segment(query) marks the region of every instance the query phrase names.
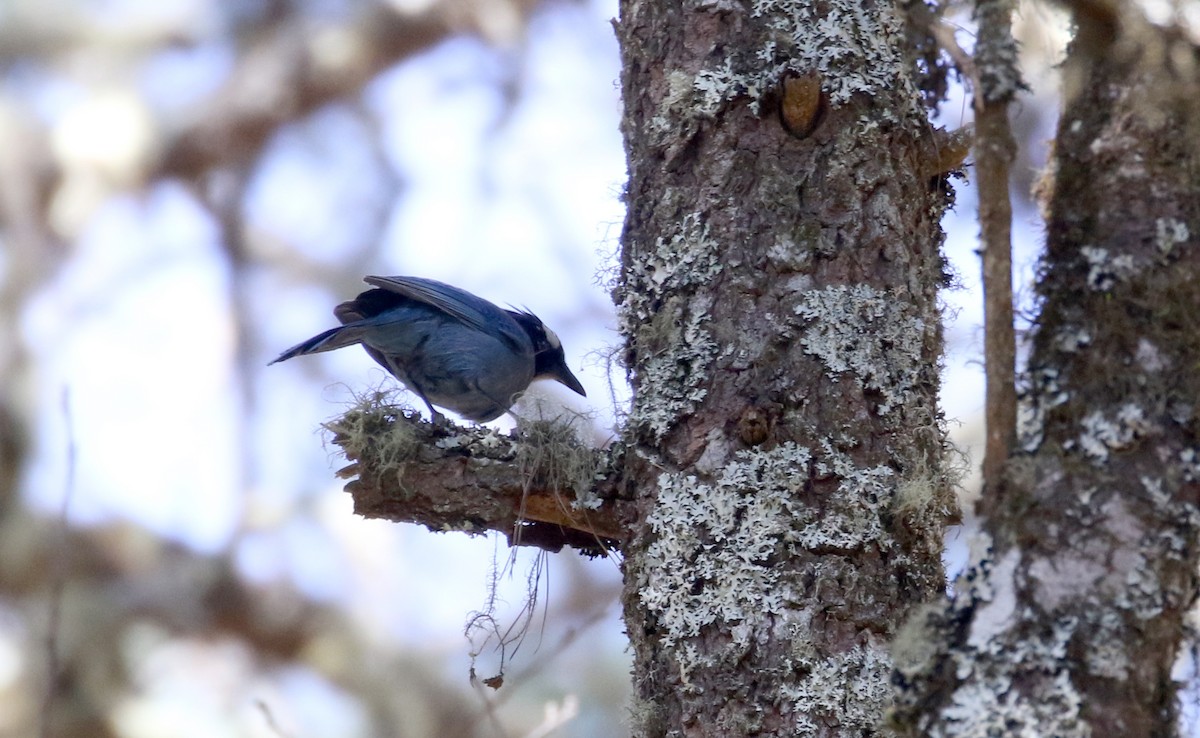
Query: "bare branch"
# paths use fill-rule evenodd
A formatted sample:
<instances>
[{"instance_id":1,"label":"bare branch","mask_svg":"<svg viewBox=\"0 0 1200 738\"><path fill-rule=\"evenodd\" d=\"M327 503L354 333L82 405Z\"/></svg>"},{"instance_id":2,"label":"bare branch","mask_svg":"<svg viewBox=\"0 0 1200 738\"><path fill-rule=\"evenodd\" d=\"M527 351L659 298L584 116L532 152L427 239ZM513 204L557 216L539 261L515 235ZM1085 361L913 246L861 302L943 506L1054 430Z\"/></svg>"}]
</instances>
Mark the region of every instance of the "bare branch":
<instances>
[{"instance_id":1,"label":"bare branch","mask_svg":"<svg viewBox=\"0 0 1200 738\"><path fill-rule=\"evenodd\" d=\"M350 23L339 27L313 26L305 16L287 18L269 27L239 55L239 66L230 74L229 81L201 115L189 120L187 127L170 135L158 170L150 176L175 176L191 179L214 167L244 164L253 160L268 138L283 124L357 92L370 80L389 67L456 33L474 30L439 3L424 14L406 14L384 5L371 6Z\"/></svg>"}]
</instances>

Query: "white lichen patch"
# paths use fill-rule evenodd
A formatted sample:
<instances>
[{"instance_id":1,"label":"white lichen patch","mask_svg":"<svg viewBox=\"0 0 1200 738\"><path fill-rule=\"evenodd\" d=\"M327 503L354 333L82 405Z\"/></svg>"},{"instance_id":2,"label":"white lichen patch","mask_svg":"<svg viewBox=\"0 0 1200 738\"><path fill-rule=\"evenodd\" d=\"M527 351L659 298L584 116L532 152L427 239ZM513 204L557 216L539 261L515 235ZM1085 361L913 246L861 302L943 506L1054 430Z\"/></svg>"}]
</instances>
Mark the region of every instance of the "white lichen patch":
<instances>
[{"instance_id":1,"label":"white lichen patch","mask_svg":"<svg viewBox=\"0 0 1200 738\"><path fill-rule=\"evenodd\" d=\"M935 601L916 606L900 627L891 641L891 656L897 671L909 678L928 672L935 666L944 638L938 628L930 620L943 610L943 602Z\"/></svg>"},{"instance_id":2,"label":"white lichen patch","mask_svg":"<svg viewBox=\"0 0 1200 738\"><path fill-rule=\"evenodd\" d=\"M1102 292L1111 290L1117 284L1126 280L1136 273L1133 257L1127 254L1110 257L1108 250L1104 248L1085 246L1079 249L1088 266L1087 284L1091 289Z\"/></svg>"},{"instance_id":3,"label":"white lichen patch","mask_svg":"<svg viewBox=\"0 0 1200 738\"><path fill-rule=\"evenodd\" d=\"M768 247L767 256L770 260L790 270L802 273L791 276L788 280L799 279L807 280L810 284L813 278L805 272L811 267L813 256L812 251L806 246L800 243L787 232L777 232L773 243Z\"/></svg>"},{"instance_id":4,"label":"white lichen patch","mask_svg":"<svg viewBox=\"0 0 1200 738\"><path fill-rule=\"evenodd\" d=\"M852 550L871 541L880 541L884 535L880 513L891 504L896 494L898 481L893 470L885 466L862 468L856 467L848 455L835 450L828 441L822 441L822 451L815 465L816 474L821 478L833 474L840 482L823 509L807 507L796 512L796 520L800 527L792 539L804 549L827 549Z\"/></svg>"},{"instance_id":5,"label":"white lichen patch","mask_svg":"<svg viewBox=\"0 0 1200 738\"><path fill-rule=\"evenodd\" d=\"M829 724L837 725L842 735L874 734L878 727L879 717L891 702L893 693L888 677L891 670L891 662L884 648L873 645L856 646L846 652L821 659L814 664L814 668L797 684L785 684L781 690L783 697L791 703L795 736L821 736L829 734Z\"/></svg>"},{"instance_id":6,"label":"white lichen patch","mask_svg":"<svg viewBox=\"0 0 1200 738\"><path fill-rule=\"evenodd\" d=\"M664 645L674 650L683 678L699 665L711 665L711 659L700 663L690 640L714 625L730 638L726 655L733 660L753 644L748 641L759 628L746 626L769 614L780 614L800 597L782 577L776 560L799 549L846 550L871 545L887 548L886 534L880 522L884 509L893 502L898 481L892 469L884 467L857 468L849 457L825 442L817 453L790 442L772 450L742 451L709 482L681 473L664 473L659 477L657 502L647 521L655 537L647 549L645 582L639 587L644 606L657 617ZM836 489L824 492L819 505L804 499L803 490L813 476L838 479Z\"/></svg>"},{"instance_id":7,"label":"white lichen patch","mask_svg":"<svg viewBox=\"0 0 1200 738\"><path fill-rule=\"evenodd\" d=\"M1015 573L1020 560L1020 554L1015 548L1011 548L997 561L992 564L988 582L990 586L985 597L977 592L977 600L980 604L973 619L967 643L974 648L983 648L1014 624L1013 616L1016 610L1016 588Z\"/></svg>"},{"instance_id":8,"label":"white lichen patch","mask_svg":"<svg viewBox=\"0 0 1200 738\"><path fill-rule=\"evenodd\" d=\"M1185 448L1179 452L1179 461L1182 467L1184 479L1189 482L1194 482L1200 479L1200 449L1196 448Z\"/></svg>"},{"instance_id":9,"label":"white lichen patch","mask_svg":"<svg viewBox=\"0 0 1200 738\"><path fill-rule=\"evenodd\" d=\"M793 515L791 500L808 479L809 451L792 443L773 450L743 452L709 485L689 475L665 473L659 477L658 500L647 521L656 538L646 552L647 581L639 591L646 608L660 619L665 644L674 646L714 623L734 624L763 613L781 611L785 593L777 585L778 569L768 560L779 551L791 528ZM680 663L685 672L689 669L685 648L680 650Z\"/></svg>"},{"instance_id":10,"label":"white lichen patch","mask_svg":"<svg viewBox=\"0 0 1200 738\"><path fill-rule=\"evenodd\" d=\"M1066 353L1075 353L1091 344L1093 340L1093 336L1088 328L1073 326L1063 326L1055 335L1055 344L1058 349Z\"/></svg>"},{"instance_id":11,"label":"white lichen patch","mask_svg":"<svg viewBox=\"0 0 1200 738\"><path fill-rule=\"evenodd\" d=\"M902 54L904 25L891 3L866 4L855 0L837 0L816 4L802 0L753 0L752 15L766 22L770 32L768 42L757 54L760 64L766 65L775 80L788 70L803 74L815 71L821 75L824 89L833 105L844 104L857 94L873 97L895 94L897 85L905 86L901 91L908 103L905 115L924 120L918 95L910 80L909 68Z\"/></svg>"},{"instance_id":12,"label":"white lichen patch","mask_svg":"<svg viewBox=\"0 0 1200 738\"><path fill-rule=\"evenodd\" d=\"M1030 368L1025 377L1022 401L1018 407L1017 429L1018 441L1024 452L1033 453L1040 446L1044 438L1046 414L1052 409L1068 402L1071 394L1060 384L1059 370L1053 367Z\"/></svg>"},{"instance_id":13,"label":"white lichen patch","mask_svg":"<svg viewBox=\"0 0 1200 738\"><path fill-rule=\"evenodd\" d=\"M650 119L651 129L656 139L666 134L677 131L678 125L676 118L680 111L690 107L694 93L694 78L681 70L672 70L666 74L667 89L665 96L659 101L658 112Z\"/></svg>"},{"instance_id":14,"label":"white lichen patch","mask_svg":"<svg viewBox=\"0 0 1200 738\"><path fill-rule=\"evenodd\" d=\"M1030 638L1021 630L1022 619L1030 614L1012 599L1020 569L1020 556L1014 549L1005 553L997 563L992 557L990 536L982 533L972 540L972 563L958 581L959 595L950 607L956 610L975 610L967 648L953 652L954 666L959 685L926 734L939 738L990 738L994 736L1055 736L1066 738L1090 736L1089 726L1080 719L1081 695L1072 683L1064 662L1067 646L1078 627L1078 620L1067 617L1057 619L1051 631L1040 638Z\"/></svg>"},{"instance_id":15,"label":"white lichen patch","mask_svg":"<svg viewBox=\"0 0 1200 738\"><path fill-rule=\"evenodd\" d=\"M760 80L752 76L734 74L730 59L725 59L722 64L712 69L702 70L693 81L693 88L696 94L693 111L696 115L712 119L727 101L742 95L747 95L756 100L762 95L759 88Z\"/></svg>"},{"instance_id":16,"label":"white lichen patch","mask_svg":"<svg viewBox=\"0 0 1200 738\"><path fill-rule=\"evenodd\" d=\"M951 704L942 710L942 720L930 727L929 735L934 738L992 738L996 736L1053 736L1057 738L1092 738L1090 727L1080 716L1082 696L1071 682L1069 674L1064 670L1057 671L1052 678L1042 678L1038 683L1044 690L1032 700L1013 689L1013 674L1000 670L996 673L969 682L954 692Z\"/></svg>"},{"instance_id":17,"label":"white lichen patch","mask_svg":"<svg viewBox=\"0 0 1200 738\"><path fill-rule=\"evenodd\" d=\"M1064 445L1069 449L1077 445L1084 454L1099 464L1107 461L1111 451L1119 451L1129 448L1134 441L1151 433L1157 428L1154 422L1148 418L1140 405L1133 403L1124 403L1111 418L1099 410L1093 411L1084 416L1080 422L1082 431L1075 441Z\"/></svg>"},{"instance_id":18,"label":"white lichen patch","mask_svg":"<svg viewBox=\"0 0 1200 738\"><path fill-rule=\"evenodd\" d=\"M1187 242L1190 236L1189 229L1186 223L1173 218L1158 218L1156 222L1155 244L1163 256L1169 255L1174 249L1176 245Z\"/></svg>"},{"instance_id":19,"label":"white lichen patch","mask_svg":"<svg viewBox=\"0 0 1200 738\"><path fill-rule=\"evenodd\" d=\"M622 331L630 335L635 334L655 317L656 311L654 306L662 303L668 295L689 288L704 285L721 272L719 243L709 235L709 228L698 213L689 213L683 219L677 232L668 238L659 237L652 249L637 249L638 257L628 265L619 313Z\"/></svg>"},{"instance_id":20,"label":"white lichen patch","mask_svg":"<svg viewBox=\"0 0 1200 738\"><path fill-rule=\"evenodd\" d=\"M1094 558L1087 552L1062 551L1052 558L1040 558L1031 562L1028 568L1028 574L1037 591L1039 604L1047 611L1053 611L1065 604L1069 604L1088 592L1108 573L1103 563Z\"/></svg>"},{"instance_id":21,"label":"white lichen patch","mask_svg":"<svg viewBox=\"0 0 1200 738\"><path fill-rule=\"evenodd\" d=\"M896 95L898 85L906 103L898 116L894 105L874 106L870 115L882 116L893 122L906 118L913 121L925 122L918 92L911 82L911 71L902 55L904 24L891 3L866 4L853 0L828 0L818 8L805 0L754 0L750 18L763 24L763 44L752 53L724 57L696 73L685 87L677 77L685 74L677 70L667 74L667 91L650 123L655 134L693 130L689 124L698 119L711 119L735 99L748 100L757 115L765 114L765 103L785 76L819 74L828 100L834 106L845 104L856 95L873 98ZM862 122L873 126L864 114Z\"/></svg>"},{"instance_id":22,"label":"white lichen patch","mask_svg":"<svg viewBox=\"0 0 1200 738\"><path fill-rule=\"evenodd\" d=\"M705 314L694 312L685 316L674 340L662 350L649 357L642 365L640 389L634 401L630 419L633 424L648 431L657 441L677 422L679 417L695 408L706 397L707 391L701 384L705 369L718 352L718 346L705 327L708 320Z\"/></svg>"},{"instance_id":23,"label":"white lichen patch","mask_svg":"<svg viewBox=\"0 0 1200 738\"><path fill-rule=\"evenodd\" d=\"M1097 623L1101 632L1100 636L1089 639L1090 647L1085 652L1085 663L1090 673L1106 678L1123 680L1128 678L1131 666L1122 633L1124 629L1120 616L1114 610L1105 610Z\"/></svg>"},{"instance_id":24,"label":"white lichen patch","mask_svg":"<svg viewBox=\"0 0 1200 738\"><path fill-rule=\"evenodd\" d=\"M1144 372L1151 374L1156 374L1164 370L1167 365L1167 360L1155 344L1145 338L1140 338L1138 342L1135 357L1138 364Z\"/></svg>"},{"instance_id":25,"label":"white lichen patch","mask_svg":"<svg viewBox=\"0 0 1200 738\"><path fill-rule=\"evenodd\" d=\"M445 450L452 450L459 449L486 456L493 455L498 451L512 451L512 440L495 429L484 427L477 428L461 429L457 432L435 440L435 447Z\"/></svg>"},{"instance_id":26,"label":"white lichen patch","mask_svg":"<svg viewBox=\"0 0 1200 738\"><path fill-rule=\"evenodd\" d=\"M1189 560L1193 539L1188 532L1200 529L1200 506L1184 499L1179 499L1178 479L1171 469L1169 475L1173 480L1169 483L1166 478L1143 475L1139 478L1146 495L1160 515L1168 516L1176 525L1158 529L1155 534L1157 539L1156 545L1161 554L1179 561ZM1189 448L1180 453L1179 458L1183 465L1183 482L1196 481L1196 468L1188 468L1189 458L1194 459L1194 454L1188 454Z\"/></svg>"},{"instance_id":27,"label":"white lichen patch","mask_svg":"<svg viewBox=\"0 0 1200 738\"><path fill-rule=\"evenodd\" d=\"M833 380L837 382L842 374L850 373L864 388L880 393L876 411L883 415L911 400L924 363L922 348L928 327L922 319L906 314L903 303L872 287L861 285L837 286L806 292L795 312L810 323L800 338L806 352L819 358L826 366Z\"/></svg>"},{"instance_id":28,"label":"white lichen patch","mask_svg":"<svg viewBox=\"0 0 1200 738\"><path fill-rule=\"evenodd\" d=\"M720 274L719 246L698 214L692 212L683 219L680 230L669 238L659 238L653 247L634 260L627 268L619 313L622 331L633 338L635 346L645 357L636 369L641 375L631 414L633 424L649 431L657 441L673 426L679 416L693 409L706 395L702 382L719 348L706 327L712 296L696 290Z\"/></svg>"}]
</instances>

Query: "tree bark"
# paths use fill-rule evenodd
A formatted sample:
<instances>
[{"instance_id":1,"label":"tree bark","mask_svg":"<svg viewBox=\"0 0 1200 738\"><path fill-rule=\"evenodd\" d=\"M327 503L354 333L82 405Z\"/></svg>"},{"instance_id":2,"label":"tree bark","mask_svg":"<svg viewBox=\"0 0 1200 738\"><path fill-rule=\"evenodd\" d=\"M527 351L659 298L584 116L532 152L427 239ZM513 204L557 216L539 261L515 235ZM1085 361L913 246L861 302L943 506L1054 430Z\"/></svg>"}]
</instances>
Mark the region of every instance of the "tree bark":
<instances>
[{"instance_id":1,"label":"tree bark","mask_svg":"<svg viewBox=\"0 0 1200 738\"><path fill-rule=\"evenodd\" d=\"M634 733L644 736L873 735L891 698L889 642L907 611L943 592L942 530L954 507L936 398L942 341L936 295L942 276L940 216L948 198L944 180L927 175L938 156L896 7L890 2L762 0L752 3L623 0L618 32L623 58L624 128L630 177L617 299L634 399L626 437L624 477L635 495L636 517L625 544L625 618L634 653Z\"/></svg>"},{"instance_id":2,"label":"tree bark","mask_svg":"<svg viewBox=\"0 0 1200 738\"><path fill-rule=\"evenodd\" d=\"M1103 3L1077 3L1077 32L1064 73L1067 96L1047 181L1048 237L1038 290L1043 300L1025 382L1029 423L1018 448L983 502L984 530L975 561L961 581L953 604L922 613L910 630L913 659L901 666L905 708L897 714L914 735L1164 736L1177 734L1177 685L1170 672L1185 638L1185 616L1196 600L1200 520L1200 256L1200 140L1195 49L1179 31L1150 25L1133 4L1110 13L1096 11Z\"/></svg>"}]
</instances>

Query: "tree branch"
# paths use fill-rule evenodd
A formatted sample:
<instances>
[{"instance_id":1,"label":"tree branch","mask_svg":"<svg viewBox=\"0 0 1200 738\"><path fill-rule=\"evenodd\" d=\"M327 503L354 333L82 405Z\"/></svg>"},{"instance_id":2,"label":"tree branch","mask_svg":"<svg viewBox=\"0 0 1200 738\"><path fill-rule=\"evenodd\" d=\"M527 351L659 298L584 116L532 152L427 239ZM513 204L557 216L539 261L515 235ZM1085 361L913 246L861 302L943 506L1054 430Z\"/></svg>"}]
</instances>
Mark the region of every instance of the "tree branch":
<instances>
[{"instance_id":1,"label":"tree branch","mask_svg":"<svg viewBox=\"0 0 1200 738\"><path fill-rule=\"evenodd\" d=\"M420 13L401 12L385 4L370 5L344 25L315 25L303 14L282 18L248 42L226 84L185 128L170 133L157 169L148 178L177 176L191 180L215 167L245 164L254 160L269 137L275 134L281 125L343 98L356 94L382 71L456 34L494 35L499 31L490 25L487 3L437 3ZM520 28L539 4L534 0L518 0L505 6L517 14Z\"/></svg>"},{"instance_id":2,"label":"tree branch","mask_svg":"<svg viewBox=\"0 0 1200 738\"><path fill-rule=\"evenodd\" d=\"M239 65L230 75L229 80L207 106L207 113L190 121L188 126L169 135L158 171L150 178L175 176L191 180L214 167L252 162L265 143L285 123L360 90L362 86L386 68L442 40L456 30L439 4L430 11L419 15L402 14L385 6L374 7L340 28L312 27L304 16L282 20L251 41L239 57Z\"/></svg>"},{"instance_id":3,"label":"tree branch","mask_svg":"<svg viewBox=\"0 0 1200 738\"><path fill-rule=\"evenodd\" d=\"M456 530L474 534L497 530L508 536L510 545L529 545L553 551L569 546L594 553L618 546L625 535L625 521L631 513L605 471L611 464L610 455L581 445L570 426L559 421L524 422L511 436L484 428L465 428L443 423L433 424L386 402L386 395L377 393L326 426L352 464L338 472L341 477L355 477L345 487L354 499L356 513L367 517L422 524L434 531Z\"/></svg>"}]
</instances>

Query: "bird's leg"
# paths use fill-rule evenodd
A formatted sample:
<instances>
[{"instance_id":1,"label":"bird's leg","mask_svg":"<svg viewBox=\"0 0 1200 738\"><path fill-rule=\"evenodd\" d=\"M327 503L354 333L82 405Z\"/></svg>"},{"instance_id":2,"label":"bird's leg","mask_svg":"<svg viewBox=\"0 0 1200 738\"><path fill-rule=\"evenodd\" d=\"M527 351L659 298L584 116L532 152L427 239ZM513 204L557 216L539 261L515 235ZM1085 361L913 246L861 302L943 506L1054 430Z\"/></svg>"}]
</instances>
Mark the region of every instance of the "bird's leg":
<instances>
[{"instance_id":1,"label":"bird's leg","mask_svg":"<svg viewBox=\"0 0 1200 738\"><path fill-rule=\"evenodd\" d=\"M402 381L407 385L409 390L416 394L429 410L431 418L431 422L435 425L445 424L448 422L444 416L436 410L426 395L422 387L418 384L408 375L404 373Z\"/></svg>"},{"instance_id":2,"label":"bird's leg","mask_svg":"<svg viewBox=\"0 0 1200 738\"><path fill-rule=\"evenodd\" d=\"M427 398L422 394L424 393L417 392L417 394L426 405L431 415L431 422L435 425L442 425L448 423L444 415L437 411Z\"/></svg>"}]
</instances>

